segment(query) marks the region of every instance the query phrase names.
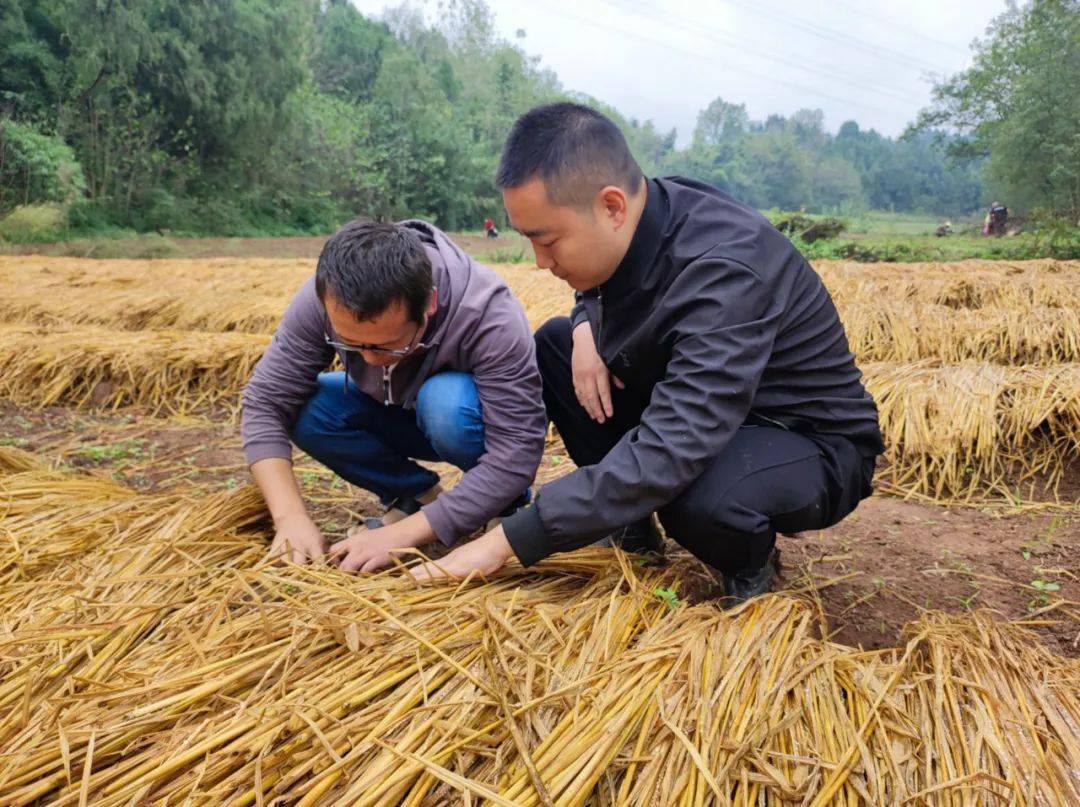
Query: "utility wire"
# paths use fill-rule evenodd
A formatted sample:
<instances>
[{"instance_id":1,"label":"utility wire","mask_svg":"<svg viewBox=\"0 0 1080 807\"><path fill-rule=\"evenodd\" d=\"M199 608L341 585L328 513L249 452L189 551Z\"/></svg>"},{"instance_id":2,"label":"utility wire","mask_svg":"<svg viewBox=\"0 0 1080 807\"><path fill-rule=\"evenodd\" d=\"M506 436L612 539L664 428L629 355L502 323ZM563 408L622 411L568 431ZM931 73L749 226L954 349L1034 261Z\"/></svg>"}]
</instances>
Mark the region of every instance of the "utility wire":
<instances>
[{"instance_id":1,"label":"utility wire","mask_svg":"<svg viewBox=\"0 0 1080 807\"><path fill-rule=\"evenodd\" d=\"M921 65L926 69L939 73L946 73L940 66L929 62L909 52L902 52L885 46L869 44L858 38L837 30L793 16L758 0L752 3L745 0L721 0L728 4L739 8L754 16L765 16L811 34L864 52L884 60L906 67Z\"/></svg>"},{"instance_id":2,"label":"utility wire","mask_svg":"<svg viewBox=\"0 0 1080 807\"><path fill-rule=\"evenodd\" d=\"M878 23L889 30L902 30L910 36L948 49L959 54L970 55L969 49L931 36L908 26L894 18L889 18L871 13L843 0L833 0L831 1L843 7L853 14Z\"/></svg>"},{"instance_id":3,"label":"utility wire","mask_svg":"<svg viewBox=\"0 0 1080 807\"><path fill-rule=\"evenodd\" d=\"M607 34L618 33L625 37L652 44L678 55L692 56L705 62L718 71L740 73L807 94L872 111L882 111L881 107L866 103L847 97L842 97L831 94L814 87L784 80L738 65L722 62L717 54L706 55L694 50L674 48L671 44L654 37L582 16L541 0L534 0L530 5L543 7L552 14L591 27L598 29Z\"/></svg>"},{"instance_id":4,"label":"utility wire","mask_svg":"<svg viewBox=\"0 0 1080 807\"><path fill-rule=\"evenodd\" d=\"M819 66L812 62L794 59L751 46L734 35L711 26L693 25L673 16L669 18L655 13L644 3L627 0L606 0L627 13L648 19L655 23L692 34L699 37L712 40L714 44L726 42L739 51L756 55L762 58L795 68L803 72L817 74L835 82L896 101L918 105L925 105L925 99L918 99L890 86L865 82L835 69Z\"/></svg>"}]
</instances>

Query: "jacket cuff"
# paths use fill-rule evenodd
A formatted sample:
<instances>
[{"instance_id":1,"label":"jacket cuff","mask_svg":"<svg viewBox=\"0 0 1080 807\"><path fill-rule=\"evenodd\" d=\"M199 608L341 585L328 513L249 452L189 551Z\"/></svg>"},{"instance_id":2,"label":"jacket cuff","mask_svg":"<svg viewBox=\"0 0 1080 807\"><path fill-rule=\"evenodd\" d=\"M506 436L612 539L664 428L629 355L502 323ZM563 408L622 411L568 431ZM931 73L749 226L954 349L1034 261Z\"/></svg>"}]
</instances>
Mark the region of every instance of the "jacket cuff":
<instances>
[{"instance_id":1,"label":"jacket cuff","mask_svg":"<svg viewBox=\"0 0 1080 807\"><path fill-rule=\"evenodd\" d=\"M292 462L292 446L287 442L282 443L276 442L263 442L247 444L244 448L245 457L248 467L264 459L273 458L281 458Z\"/></svg>"},{"instance_id":2,"label":"jacket cuff","mask_svg":"<svg viewBox=\"0 0 1080 807\"><path fill-rule=\"evenodd\" d=\"M457 533L446 510L445 505L439 497L434 501L423 506L421 510L427 518L438 541L445 546L451 546L457 539Z\"/></svg>"},{"instance_id":3,"label":"jacket cuff","mask_svg":"<svg viewBox=\"0 0 1080 807\"><path fill-rule=\"evenodd\" d=\"M554 552L553 542L542 523L536 505L521 509L502 521L502 527L507 539L522 565L528 567L549 556Z\"/></svg>"}]
</instances>

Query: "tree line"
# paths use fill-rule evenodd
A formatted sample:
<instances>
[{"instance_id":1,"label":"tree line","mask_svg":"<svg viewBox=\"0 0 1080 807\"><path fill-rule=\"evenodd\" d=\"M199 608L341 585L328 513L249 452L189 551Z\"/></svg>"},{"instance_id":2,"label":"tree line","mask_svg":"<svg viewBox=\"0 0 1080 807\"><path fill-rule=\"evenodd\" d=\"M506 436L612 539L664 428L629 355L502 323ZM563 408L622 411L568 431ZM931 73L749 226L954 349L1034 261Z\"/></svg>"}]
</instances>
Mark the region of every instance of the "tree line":
<instances>
[{"instance_id":1,"label":"tree line","mask_svg":"<svg viewBox=\"0 0 1080 807\"><path fill-rule=\"evenodd\" d=\"M76 228L233 234L325 232L352 216L425 217L450 230L472 228L503 209L491 182L501 145L515 117L535 104L566 98L595 104L618 121L648 174L686 174L717 185L755 206L817 211L874 208L958 213L985 205L984 182L1025 182L991 132L964 130L949 118L953 96L969 90L958 78L938 89L937 100L903 139L888 138L849 120L834 134L825 131L821 110L806 109L754 122L743 106L718 98L700 113L689 145L679 148L675 131L660 132L651 121L630 120L598 101L567 91L553 74L516 44L498 38L484 0L448 0L438 21L428 24L418 10L403 6L376 20L363 16L346 0L0 0L0 213L25 204L56 203ZM1035 3L1037 9L1056 5L1058 16L1075 13L1075 2ZM1035 191L1024 201L1041 205L1045 198ZM1034 13L1027 8L1010 12L1025 19Z\"/></svg>"}]
</instances>

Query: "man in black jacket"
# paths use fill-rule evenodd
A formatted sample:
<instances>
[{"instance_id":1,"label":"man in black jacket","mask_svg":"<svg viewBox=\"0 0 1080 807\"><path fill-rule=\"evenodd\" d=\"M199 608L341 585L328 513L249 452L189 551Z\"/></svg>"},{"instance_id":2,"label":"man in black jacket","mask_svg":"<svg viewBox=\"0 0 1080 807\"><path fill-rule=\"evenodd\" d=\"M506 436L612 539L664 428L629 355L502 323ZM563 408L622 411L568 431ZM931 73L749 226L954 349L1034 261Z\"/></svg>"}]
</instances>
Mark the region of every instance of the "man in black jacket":
<instances>
[{"instance_id":1,"label":"man in black jacket","mask_svg":"<svg viewBox=\"0 0 1080 807\"><path fill-rule=\"evenodd\" d=\"M551 319L535 334L546 407L579 469L541 489L534 503L491 532L440 560L441 569L455 576L496 570L514 553L525 564L608 537L625 546L649 546L654 511L669 536L719 572L729 599L734 603L769 590L775 578L775 535L835 525L870 493L875 458L883 449L874 402L865 390L831 298L813 268L760 214L713 187L683 178L645 179L617 126L598 112L580 105L561 103L535 108L516 122L505 147L497 179L512 225L533 242L537 263L576 289L577 303L570 317ZM443 573L426 567L418 577Z\"/></svg>"}]
</instances>

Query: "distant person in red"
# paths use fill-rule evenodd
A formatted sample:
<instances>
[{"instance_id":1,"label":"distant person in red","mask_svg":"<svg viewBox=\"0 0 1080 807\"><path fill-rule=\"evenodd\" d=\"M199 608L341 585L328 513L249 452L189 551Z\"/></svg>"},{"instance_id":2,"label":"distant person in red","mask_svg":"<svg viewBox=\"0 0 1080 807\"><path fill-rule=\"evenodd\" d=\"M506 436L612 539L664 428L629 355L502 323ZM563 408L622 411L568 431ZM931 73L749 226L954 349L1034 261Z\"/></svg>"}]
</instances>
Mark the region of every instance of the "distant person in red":
<instances>
[{"instance_id":1,"label":"distant person in red","mask_svg":"<svg viewBox=\"0 0 1080 807\"><path fill-rule=\"evenodd\" d=\"M485 219L484 226L486 234L489 239L493 239L498 237L498 232L495 226L495 224L492 218L489 217Z\"/></svg>"}]
</instances>

